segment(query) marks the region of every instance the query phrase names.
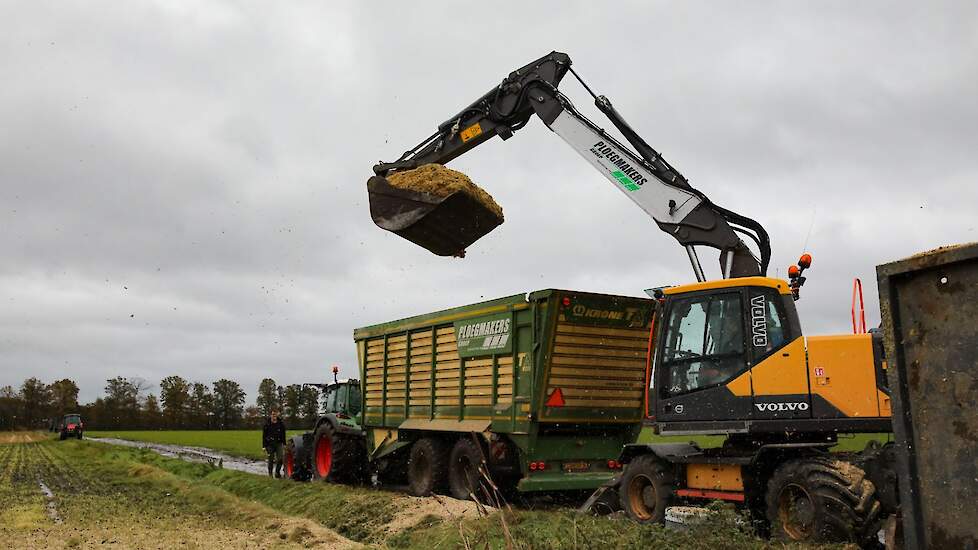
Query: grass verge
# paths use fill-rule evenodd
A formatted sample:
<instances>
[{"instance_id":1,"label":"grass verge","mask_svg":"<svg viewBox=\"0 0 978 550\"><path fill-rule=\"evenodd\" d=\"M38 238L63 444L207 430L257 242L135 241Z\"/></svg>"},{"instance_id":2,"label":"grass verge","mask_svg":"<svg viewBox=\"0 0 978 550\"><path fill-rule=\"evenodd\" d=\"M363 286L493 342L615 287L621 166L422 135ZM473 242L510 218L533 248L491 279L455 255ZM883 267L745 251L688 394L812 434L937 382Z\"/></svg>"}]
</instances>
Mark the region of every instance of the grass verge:
<instances>
[{"instance_id":1,"label":"grass verge","mask_svg":"<svg viewBox=\"0 0 978 550\"><path fill-rule=\"evenodd\" d=\"M216 468L208 464L187 462L163 457L149 450L117 447L95 444L101 448L101 452L114 457L158 468L200 486L207 486L224 491L242 499L260 503L283 513L313 520L352 540L362 542L378 542L384 527L395 515L394 501L399 495L382 491L320 483L298 483L240 472Z\"/></svg>"}]
</instances>

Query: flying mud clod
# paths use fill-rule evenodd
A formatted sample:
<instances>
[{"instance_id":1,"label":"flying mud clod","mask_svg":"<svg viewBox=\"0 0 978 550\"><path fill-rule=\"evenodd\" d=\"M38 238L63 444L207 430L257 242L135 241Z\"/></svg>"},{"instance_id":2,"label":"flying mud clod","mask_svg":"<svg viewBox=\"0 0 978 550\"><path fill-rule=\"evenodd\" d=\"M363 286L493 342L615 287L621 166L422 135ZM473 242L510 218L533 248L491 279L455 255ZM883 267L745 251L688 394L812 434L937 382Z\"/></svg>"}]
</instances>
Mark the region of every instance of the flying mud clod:
<instances>
[{"instance_id":1,"label":"flying mud clod","mask_svg":"<svg viewBox=\"0 0 978 550\"><path fill-rule=\"evenodd\" d=\"M375 224L441 256L463 256L467 247L504 222L502 209L489 194L472 182L466 175L438 164L426 164L416 169L392 173L388 178L373 175L367 183L371 215Z\"/></svg>"}]
</instances>

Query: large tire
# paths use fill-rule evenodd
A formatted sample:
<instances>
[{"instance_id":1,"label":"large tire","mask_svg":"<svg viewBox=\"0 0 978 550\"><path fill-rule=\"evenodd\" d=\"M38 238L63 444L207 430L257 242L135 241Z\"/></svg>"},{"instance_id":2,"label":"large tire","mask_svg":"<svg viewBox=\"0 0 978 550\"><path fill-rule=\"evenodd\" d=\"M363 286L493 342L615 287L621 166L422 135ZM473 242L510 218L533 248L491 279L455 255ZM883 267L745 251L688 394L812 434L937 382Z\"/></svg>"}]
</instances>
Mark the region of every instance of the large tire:
<instances>
[{"instance_id":1,"label":"large tire","mask_svg":"<svg viewBox=\"0 0 978 550\"><path fill-rule=\"evenodd\" d=\"M332 427L328 424L323 424L315 432L311 465L312 475L314 479L327 481L335 483L355 483L362 477L364 454L362 438L357 438L335 433Z\"/></svg>"},{"instance_id":2,"label":"large tire","mask_svg":"<svg viewBox=\"0 0 978 550\"><path fill-rule=\"evenodd\" d=\"M426 496L436 493L443 493L447 484L448 454L445 444L440 440L432 438L422 438L412 445L407 469L409 490L413 496Z\"/></svg>"},{"instance_id":3,"label":"large tire","mask_svg":"<svg viewBox=\"0 0 978 550\"><path fill-rule=\"evenodd\" d=\"M768 482L766 497L767 517L771 526L771 534L774 539L823 543L853 542L862 546L872 545L882 522L881 506L877 498L875 486L867 479L863 470L852 464L832 457L818 456L793 460L780 466Z\"/></svg>"},{"instance_id":4,"label":"large tire","mask_svg":"<svg viewBox=\"0 0 978 550\"><path fill-rule=\"evenodd\" d=\"M456 499L465 500L474 499L489 504L487 494L492 495L492 490L486 479L488 472L485 467L482 449L471 438L463 437L456 442L449 456L448 475L449 493Z\"/></svg>"},{"instance_id":5,"label":"large tire","mask_svg":"<svg viewBox=\"0 0 978 550\"><path fill-rule=\"evenodd\" d=\"M309 449L305 449L302 437L304 436L301 435L292 437L286 444L284 465L286 476L290 479L301 482L309 481L312 476Z\"/></svg>"},{"instance_id":6,"label":"large tire","mask_svg":"<svg viewBox=\"0 0 978 550\"><path fill-rule=\"evenodd\" d=\"M621 509L634 521L646 524L663 523L666 509L675 488L673 467L652 454L647 454L633 459L624 470L618 490Z\"/></svg>"},{"instance_id":7,"label":"large tire","mask_svg":"<svg viewBox=\"0 0 978 550\"><path fill-rule=\"evenodd\" d=\"M78 431L76 437L78 440L82 440L83 438L83 433L82 431Z\"/></svg>"}]
</instances>

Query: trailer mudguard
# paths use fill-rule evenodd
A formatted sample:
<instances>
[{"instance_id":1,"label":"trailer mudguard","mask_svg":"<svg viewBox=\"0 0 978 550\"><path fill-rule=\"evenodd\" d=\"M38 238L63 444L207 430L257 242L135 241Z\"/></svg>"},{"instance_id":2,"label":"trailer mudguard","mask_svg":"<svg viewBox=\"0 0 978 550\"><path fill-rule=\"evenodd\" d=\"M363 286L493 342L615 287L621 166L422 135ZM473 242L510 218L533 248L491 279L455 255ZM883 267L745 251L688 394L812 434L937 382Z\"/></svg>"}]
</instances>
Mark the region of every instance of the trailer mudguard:
<instances>
[{"instance_id":1,"label":"trailer mudguard","mask_svg":"<svg viewBox=\"0 0 978 550\"><path fill-rule=\"evenodd\" d=\"M364 431L354 419L350 418L343 418L333 413L329 413L320 418L316 425L316 429L323 425L328 423L335 433L359 437L364 436Z\"/></svg>"},{"instance_id":2,"label":"trailer mudguard","mask_svg":"<svg viewBox=\"0 0 978 550\"><path fill-rule=\"evenodd\" d=\"M649 454L653 454L667 462L672 463L694 456L702 455L702 449L694 443L660 443L656 444L631 444L624 446L619 459L620 464L627 464L632 460L637 457Z\"/></svg>"}]
</instances>

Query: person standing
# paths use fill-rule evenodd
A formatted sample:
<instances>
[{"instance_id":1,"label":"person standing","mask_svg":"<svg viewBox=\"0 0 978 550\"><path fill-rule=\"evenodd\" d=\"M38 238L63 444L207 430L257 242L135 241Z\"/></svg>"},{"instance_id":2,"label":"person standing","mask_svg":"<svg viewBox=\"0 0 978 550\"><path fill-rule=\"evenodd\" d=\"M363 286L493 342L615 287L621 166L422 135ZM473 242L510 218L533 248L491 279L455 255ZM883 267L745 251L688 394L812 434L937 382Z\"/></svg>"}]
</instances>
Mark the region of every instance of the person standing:
<instances>
[{"instance_id":1,"label":"person standing","mask_svg":"<svg viewBox=\"0 0 978 550\"><path fill-rule=\"evenodd\" d=\"M281 478L281 470L284 458L284 449L286 441L286 429L277 409L270 410L270 416L266 421L263 427L262 440L262 444L267 455L268 465L268 475L273 477L273 466L274 468L274 477Z\"/></svg>"}]
</instances>

